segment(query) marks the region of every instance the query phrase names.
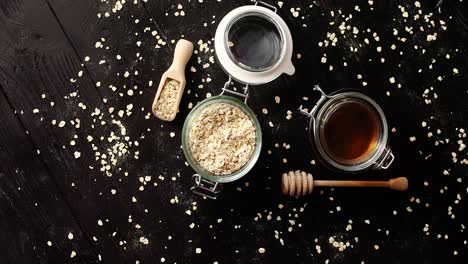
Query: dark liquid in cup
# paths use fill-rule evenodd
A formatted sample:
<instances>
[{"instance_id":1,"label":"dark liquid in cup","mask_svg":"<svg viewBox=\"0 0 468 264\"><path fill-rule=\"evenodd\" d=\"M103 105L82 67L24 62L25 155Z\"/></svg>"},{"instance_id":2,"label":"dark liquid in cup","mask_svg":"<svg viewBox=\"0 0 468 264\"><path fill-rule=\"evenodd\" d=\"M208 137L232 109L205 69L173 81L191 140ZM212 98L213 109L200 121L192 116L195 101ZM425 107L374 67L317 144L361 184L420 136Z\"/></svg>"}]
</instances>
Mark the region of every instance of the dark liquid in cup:
<instances>
[{"instance_id":1,"label":"dark liquid in cup","mask_svg":"<svg viewBox=\"0 0 468 264\"><path fill-rule=\"evenodd\" d=\"M371 107L365 103L350 101L352 102L343 102L339 104L329 116L324 125L324 131L325 149L336 161L348 164L352 164L364 157L372 151L375 145L379 135L380 123L376 113Z\"/></svg>"},{"instance_id":2,"label":"dark liquid in cup","mask_svg":"<svg viewBox=\"0 0 468 264\"><path fill-rule=\"evenodd\" d=\"M282 48L282 41L281 36L276 26L270 21L260 16L256 16L252 15L241 18L232 25L228 33L228 47L234 60L242 66L247 67L251 70L258 71L267 69L275 64L280 57Z\"/></svg>"}]
</instances>

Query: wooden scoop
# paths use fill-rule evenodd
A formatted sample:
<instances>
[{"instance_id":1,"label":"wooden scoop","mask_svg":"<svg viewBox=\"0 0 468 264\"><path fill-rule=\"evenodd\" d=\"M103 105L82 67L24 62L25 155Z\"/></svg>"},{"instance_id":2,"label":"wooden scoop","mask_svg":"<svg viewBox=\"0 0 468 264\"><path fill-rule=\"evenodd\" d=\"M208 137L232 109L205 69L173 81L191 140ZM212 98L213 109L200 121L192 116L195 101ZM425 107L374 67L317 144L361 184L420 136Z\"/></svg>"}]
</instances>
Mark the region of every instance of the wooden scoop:
<instances>
[{"instance_id":1,"label":"wooden scoop","mask_svg":"<svg viewBox=\"0 0 468 264\"><path fill-rule=\"evenodd\" d=\"M283 194L296 197L303 196L309 194L313 191L314 187L374 187L387 188L398 191L406 191L408 188L408 181L406 177L400 177L388 180L389 181L357 181L351 180L345 181L323 180L313 180L313 176L309 173L308 175L306 172L297 170L298 171L291 171L288 173L284 173L282 177L282 190Z\"/></svg>"},{"instance_id":2,"label":"wooden scoop","mask_svg":"<svg viewBox=\"0 0 468 264\"><path fill-rule=\"evenodd\" d=\"M152 107L153 114L162 120L167 121L173 121L179 109L179 105L186 85L185 68L193 52L194 47L192 43L184 39L180 39L176 45L173 61L169 68L162 76ZM170 90L163 92L163 89L168 89L170 84ZM166 102L162 102L163 99Z\"/></svg>"}]
</instances>

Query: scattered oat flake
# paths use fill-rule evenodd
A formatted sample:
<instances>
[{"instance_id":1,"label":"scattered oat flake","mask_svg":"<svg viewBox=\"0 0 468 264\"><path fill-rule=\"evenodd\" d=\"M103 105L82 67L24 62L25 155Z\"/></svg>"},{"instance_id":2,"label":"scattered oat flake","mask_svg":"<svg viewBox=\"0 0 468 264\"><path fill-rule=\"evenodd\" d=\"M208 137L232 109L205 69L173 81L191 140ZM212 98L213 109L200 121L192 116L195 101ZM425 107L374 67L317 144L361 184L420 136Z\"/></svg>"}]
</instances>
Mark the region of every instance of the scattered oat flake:
<instances>
[{"instance_id":1,"label":"scattered oat flake","mask_svg":"<svg viewBox=\"0 0 468 264\"><path fill-rule=\"evenodd\" d=\"M149 244L149 240L145 237L140 237L139 240L142 244L148 245Z\"/></svg>"}]
</instances>

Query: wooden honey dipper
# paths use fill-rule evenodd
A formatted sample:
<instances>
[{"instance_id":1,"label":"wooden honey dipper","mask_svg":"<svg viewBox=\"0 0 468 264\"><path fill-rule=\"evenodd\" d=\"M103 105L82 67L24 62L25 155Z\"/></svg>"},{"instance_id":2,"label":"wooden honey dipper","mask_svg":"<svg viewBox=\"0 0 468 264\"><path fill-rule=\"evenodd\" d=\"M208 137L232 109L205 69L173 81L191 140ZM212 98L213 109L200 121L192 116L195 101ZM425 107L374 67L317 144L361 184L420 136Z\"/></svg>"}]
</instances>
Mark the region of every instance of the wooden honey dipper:
<instances>
[{"instance_id":1,"label":"wooden honey dipper","mask_svg":"<svg viewBox=\"0 0 468 264\"><path fill-rule=\"evenodd\" d=\"M315 187L374 187L387 188L399 191L406 191L408 188L408 181L406 177L400 177L388 180L389 181L361 181L349 180L345 181L329 180L313 180L312 174L297 170L298 171L291 171L288 173L284 173L282 177L282 190L283 194L295 197L304 196L311 193Z\"/></svg>"}]
</instances>

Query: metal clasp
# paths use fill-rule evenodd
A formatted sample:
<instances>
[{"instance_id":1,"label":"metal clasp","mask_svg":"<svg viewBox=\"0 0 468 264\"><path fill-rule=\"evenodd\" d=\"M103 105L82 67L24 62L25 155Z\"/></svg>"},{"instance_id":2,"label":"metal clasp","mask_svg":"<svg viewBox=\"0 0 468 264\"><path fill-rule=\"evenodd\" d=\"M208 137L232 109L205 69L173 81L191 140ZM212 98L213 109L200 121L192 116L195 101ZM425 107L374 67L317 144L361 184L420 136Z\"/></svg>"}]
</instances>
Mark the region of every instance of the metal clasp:
<instances>
[{"instance_id":1,"label":"metal clasp","mask_svg":"<svg viewBox=\"0 0 468 264\"><path fill-rule=\"evenodd\" d=\"M387 151L385 155L382 159L376 166L376 168L381 169L388 169L393 162L395 158L395 157L391 150L390 149L386 149L386 151Z\"/></svg>"},{"instance_id":2,"label":"metal clasp","mask_svg":"<svg viewBox=\"0 0 468 264\"><path fill-rule=\"evenodd\" d=\"M217 194L222 191L221 190L222 185L218 182L212 182L204 179L198 174L194 174L192 178L194 179L195 183L196 184L189 189L194 193L199 195L205 197L215 200L217 199Z\"/></svg>"},{"instance_id":3,"label":"metal clasp","mask_svg":"<svg viewBox=\"0 0 468 264\"><path fill-rule=\"evenodd\" d=\"M257 0L256 0L254 5L256 6L260 4L266 7L268 7L272 9L276 14L277 12L277 8L274 6L263 1Z\"/></svg>"},{"instance_id":4,"label":"metal clasp","mask_svg":"<svg viewBox=\"0 0 468 264\"><path fill-rule=\"evenodd\" d=\"M229 88L229 87L232 83L233 85L232 78L229 74L229 78L227 82L225 83L221 93L219 94L222 95L226 92L227 93L228 93L239 96L243 98L244 98L244 103L247 104L247 101L249 97L249 84L245 84L245 85L243 88L243 93L238 92L230 89Z\"/></svg>"},{"instance_id":5,"label":"metal clasp","mask_svg":"<svg viewBox=\"0 0 468 264\"><path fill-rule=\"evenodd\" d=\"M312 132L316 133L315 123L316 123L315 115L319 108L322 103L327 100L334 97L328 95L317 85L316 84L313 88L314 91L319 91L321 95L319 99L315 104L312 109L312 110L308 111L301 105L298 109L300 113L308 117L309 119L309 129L308 127L309 138L311 138Z\"/></svg>"},{"instance_id":6,"label":"metal clasp","mask_svg":"<svg viewBox=\"0 0 468 264\"><path fill-rule=\"evenodd\" d=\"M297 109L301 112L300 113L312 119L315 119L315 115L319 107L322 103L324 101L332 97L326 94L323 91L318 85L315 85L313 89L315 91L319 91L321 94L321 96L314 106L310 112L309 110L309 112L304 109L302 105Z\"/></svg>"}]
</instances>

